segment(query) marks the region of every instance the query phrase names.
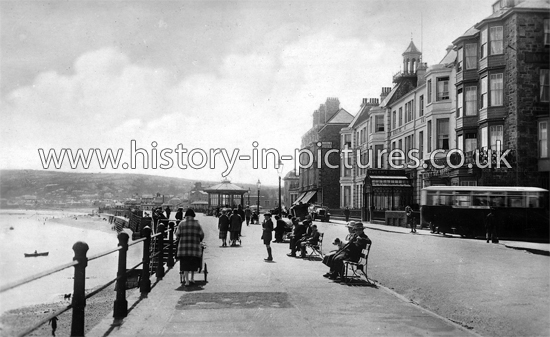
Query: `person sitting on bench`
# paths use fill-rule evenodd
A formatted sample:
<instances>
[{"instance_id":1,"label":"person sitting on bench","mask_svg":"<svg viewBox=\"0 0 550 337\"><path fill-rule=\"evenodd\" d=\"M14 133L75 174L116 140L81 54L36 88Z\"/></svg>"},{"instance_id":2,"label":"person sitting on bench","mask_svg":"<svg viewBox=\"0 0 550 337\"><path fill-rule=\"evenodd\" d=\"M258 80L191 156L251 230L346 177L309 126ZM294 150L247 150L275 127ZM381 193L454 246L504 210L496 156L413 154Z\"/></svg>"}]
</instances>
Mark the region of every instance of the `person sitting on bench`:
<instances>
[{"instance_id":1,"label":"person sitting on bench","mask_svg":"<svg viewBox=\"0 0 550 337\"><path fill-rule=\"evenodd\" d=\"M364 232L364 226L361 222L357 222L351 225L355 233L354 237L335 254L329 263L330 271L322 276L335 280L342 277L341 273L343 268L343 260L349 260L355 262L359 261L362 250L366 248L367 244L372 243L368 236Z\"/></svg>"},{"instance_id":2,"label":"person sitting on bench","mask_svg":"<svg viewBox=\"0 0 550 337\"><path fill-rule=\"evenodd\" d=\"M306 247L308 244L313 245L317 245L319 241L320 235L320 234L317 229L317 225L312 225L311 228L311 235L303 240L300 241L301 258L305 258L306 256Z\"/></svg>"}]
</instances>

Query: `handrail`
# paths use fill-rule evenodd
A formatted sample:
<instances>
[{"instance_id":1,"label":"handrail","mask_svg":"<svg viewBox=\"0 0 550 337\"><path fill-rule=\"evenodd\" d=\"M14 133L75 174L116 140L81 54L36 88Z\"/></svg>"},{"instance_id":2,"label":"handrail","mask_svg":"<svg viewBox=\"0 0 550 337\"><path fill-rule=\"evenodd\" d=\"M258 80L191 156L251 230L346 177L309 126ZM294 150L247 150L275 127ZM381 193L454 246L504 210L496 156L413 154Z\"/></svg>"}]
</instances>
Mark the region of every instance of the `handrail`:
<instances>
[{"instance_id":1,"label":"handrail","mask_svg":"<svg viewBox=\"0 0 550 337\"><path fill-rule=\"evenodd\" d=\"M84 242L77 242L72 247L75 255L72 262L64 264L1 287L0 293L20 286L71 267L75 267L74 284L72 303L68 306L58 310L41 319L32 326L16 334L20 336L24 336L32 332L53 318L73 308L72 316L71 335L84 335L84 312L86 304L86 299L92 297L109 286L116 282L120 282L120 286L117 286L116 300L114 302L114 317L120 319L127 316L126 285L127 273L143 265L141 274L140 291L145 294L151 291L151 285L149 267L151 258L156 258L157 263L156 276L158 281L164 277L164 262L170 268L174 266L173 259L173 240L174 226L170 222L166 229L164 224L158 223L158 233L151 235L151 228L147 225L141 232L143 237L128 244L129 236L126 232L119 232L118 237L119 242L118 247L87 257L88 245ZM119 254L117 277L85 295L85 271L89 261L95 260L118 251ZM127 248L143 242L143 260L131 268L126 270ZM159 250L150 254L150 242L153 237L159 241L158 246ZM168 247L168 260L163 262L163 250ZM169 234L169 243L165 245L164 234Z\"/></svg>"},{"instance_id":2,"label":"handrail","mask_svg":"<svg viewBox=\"0 0 550 337\"><path fill-rule=\"evenodd\" d=\"M0 293L1 293L14 288L30 282L60 271L76 265L78 264L78 261L73 261L57 267L53 268L40 273L35 274L23 279L1 287L0 289Z\"/></svg>"}]
</instances>

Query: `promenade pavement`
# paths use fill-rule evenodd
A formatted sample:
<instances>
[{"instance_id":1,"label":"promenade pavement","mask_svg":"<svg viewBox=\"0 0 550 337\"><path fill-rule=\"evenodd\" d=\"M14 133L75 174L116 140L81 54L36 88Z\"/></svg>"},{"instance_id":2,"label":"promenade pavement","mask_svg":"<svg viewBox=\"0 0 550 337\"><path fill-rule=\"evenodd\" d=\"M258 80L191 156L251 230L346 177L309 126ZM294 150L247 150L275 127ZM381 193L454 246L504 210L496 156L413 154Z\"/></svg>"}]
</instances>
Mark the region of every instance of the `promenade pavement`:
<instances>
[{"instance_id":1,"label":"promenade pavement","mask_svg":"<svg viewBox=\"0 0 550 337\"><path fill-rule=\"evenodd\" d=\"M317 259L308 260L288 257L288 244L272 244L274 261L270 263L263 260L266 256L266 250L261 240L261 225L243 226L242 246L221 248L217 235L217 219L200 215L198 219L206 232L207 247L204 259L208 268L208 283L204 283L204 274L196 274L197 286L187 288L180 285L178 267L168 270L163 280L156 282L152 276L153 288L146 298L128 298L129 316L119 322L114 322L111 314L91 330L88 336L178 336L187 335L210 336L362 336L366 335L389 336L409 336L413 335L436 336L476 336L472 332L448 320L421 308L381 285L369 286L364 282L354 286L338 283L321 276L329 269ZM332 225L330 233L344 236L347 231L344 226Z\"/></svg>"}]
</instances>

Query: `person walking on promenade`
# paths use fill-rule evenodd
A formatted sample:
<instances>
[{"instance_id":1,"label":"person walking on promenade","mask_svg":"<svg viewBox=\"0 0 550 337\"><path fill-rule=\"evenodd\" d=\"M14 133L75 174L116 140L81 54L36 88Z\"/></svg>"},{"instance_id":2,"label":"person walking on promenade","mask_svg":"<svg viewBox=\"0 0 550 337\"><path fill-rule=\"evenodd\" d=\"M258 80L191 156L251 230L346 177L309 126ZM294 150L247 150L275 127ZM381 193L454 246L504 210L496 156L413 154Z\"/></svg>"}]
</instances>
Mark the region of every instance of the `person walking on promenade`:
<instances>
[{"instance_id":1,"label":"person walking on promenade","mask_svg":"<svg viewBox=\"0 0 550 337\"><path fill-rule=\"evenodd\" d=\"M219 218L218 225L219 233L219 237L222 241L222 247L227 247L227 233L229 229L229 226L230 222L228 217L227 216L227 211L223 208L222 213L222 214Z\"/></svg>"},{"instance_id":2,"label":"person walking on promenade","mask_svg":"<svg viewBox=\"0 0 550 337\"><path fill-rule=\"evenodd\" d=\"M345 219L346 222L349 222L350 212L349 207L345 207L344 211Z\"/></svg>"},{"instance_id":3,"label":"person walking on promenade","mask_svg":"<svg viewBox=\"0 0 550 337\"><path fill-rule=\"evenodd\" d=\"M53 317L53 318L49 320L49 324L51 325L52 329L52 336L56 336L55 334L57 327L57 323L58 319L57 317Z\"/></svg>"},{"instance_id":4,"label":"person walking on promenade","mask_svg":"<svg viewBox=\"0 0 550 337\"><path fill-rule=\"evenodd\" d=\"M181 207L179 207L177 212L176 213L175 217L176 219L176 225L180 225L179 224L183 218L183 208Z\"/></svg>"},{"instance_id":5,"label":"person walking on promenade","mask_svg":"<svg viewBox=\"0 0 550 337\"><path fill-rule=\"evenodd\" d=\"M165 209L166 219L170 219L171 210L169 206L168 205Z\"/></svg>"},{"instance_id":6,"label":"person walking on promenade","mask_svg":"<svg viewBox=\"0 0 550 337\"><path fill-rule=\"evenodd\" d=\"M239 232L239 237L243 236L242 235L241 231L242 229L242 224L245 220L245 213L243 209L242 205L239 204L238 206L238 210L237 210L239 215L241 219L241 230Z\"/></svg>"},{"instance_id":7,"label":"person walking on promenade","mask_svg":"<svg viewBox=\"0 0 550 337\"><path fill-rule=\"evenodd\" d=\"M242 228L242 222L237 210L238 209L233 209L233 213L229 219L230 223L229 229L230 233L231 246L233 247L236 246L236 241L239 240L240 236L241 226Z\"/></svg>"},{"instance_id":8,"label":"person walking on promenade","mask_svg":"<svg viewBox=\"0 0 550 337\"><path fill-rule=\"evenodd\" d=\"M245 211L244 210L245 214L245 218L247 226L249 226L249 225L251 218L251 214L252 216L250 208L247 204Z\"/></svg>"},{"instance_id":9,"label":"person walking on promenade","mask_svg":"<svg viewBox=\"0 0 550 337\"><path fill-rule=\"evenodd\" d=\"M180 274L183 274L183 280L186 286L194 285L194 272L201 267L202 247L201 243L204 238L204 232L198 220L195 220L195 213L192 209L188 209L185 213L185 218L179 225L176 233L178 240L178 245L177 256L180 262ZM191 272L191 276L189 276L189 272Z\"/></svg>"},{"instance_id":10,"label":"person walking on promenade","mask_svg":"<svg viewBox=\"0 0 550 337\"><path fill-rule=\"evenodd\" d=\"M416 226L415 222L413 225L414 220L413 217L412 209L411 207L407 205L405 208L406 220L407 224L411 229L410 233L416 233Z\"/></svg>"},{"instance_id":11,"label":"person walking on promenade","mask_svg":"<svg viewBox=\"0 0 550 337\"><path fill-rule=\"evenodd\" d=\"M263 261L269 262L273 261L272 252L270 245L272 239L273 223L271 219L271 214L269 213L265 213L264 216L265 218L263 223L262 224L263 233L262 234L262 240L263 240L267 250L268 254L268 257Z\"/></svg>"}]
</instances>

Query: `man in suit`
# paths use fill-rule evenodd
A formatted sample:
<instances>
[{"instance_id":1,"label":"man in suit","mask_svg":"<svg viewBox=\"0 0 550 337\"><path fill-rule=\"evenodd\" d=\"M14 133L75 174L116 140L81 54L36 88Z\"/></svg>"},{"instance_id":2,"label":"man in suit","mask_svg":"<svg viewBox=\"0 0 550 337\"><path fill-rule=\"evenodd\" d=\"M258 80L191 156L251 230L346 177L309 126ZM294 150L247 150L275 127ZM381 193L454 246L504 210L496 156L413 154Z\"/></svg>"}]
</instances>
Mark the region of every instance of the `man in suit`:
<instances>
[{"instance_id":1,"label":"man in suit","mask_svg":"<svg viewBox=\"0 0 550 337\"><path fill-rule=\"evenodd\" d=\"M300 241L301 258L305 258L306 256L306 246L309 244L313 245L317 245L319 241L320 235L320 233L319 233L316 225L312 225L311 228L311 234L303 240Z\"/></svg>"},{"instance_id":2,"label":"man in suit","mask_svg":"<svg viewBox=\"0 0 550 337\"><path fill-rule=\"evenodd\" d=\"M265 219L263 223L262 224L263 233L262 234L262 239L266 247L268 253L268 257L264 259L267 263L273 261L272 252L270 245L272 239L273 223L271 219L271 214L269 213L265 213L264 215Z\"/></svg>"}]
</instances>

